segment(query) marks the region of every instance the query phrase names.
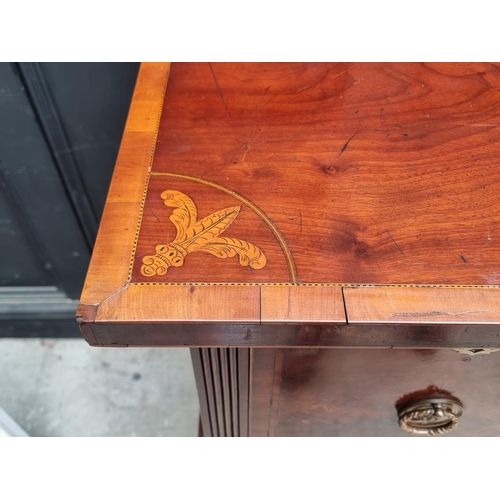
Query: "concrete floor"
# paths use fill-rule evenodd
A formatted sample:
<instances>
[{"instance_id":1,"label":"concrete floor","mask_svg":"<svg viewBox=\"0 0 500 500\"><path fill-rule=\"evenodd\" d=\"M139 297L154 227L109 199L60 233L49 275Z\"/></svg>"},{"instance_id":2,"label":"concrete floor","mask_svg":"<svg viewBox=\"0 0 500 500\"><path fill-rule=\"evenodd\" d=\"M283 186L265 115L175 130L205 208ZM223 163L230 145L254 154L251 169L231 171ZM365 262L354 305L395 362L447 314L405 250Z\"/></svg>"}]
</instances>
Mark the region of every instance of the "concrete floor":
<instances>
[{"instance_id":1,"label":"concrete floor","mask_svg":"<svg viewBox=\"0 0 500 500\"><path fill-rule=\"evenodd\" d=\"M91 348L82 340L0 339L0 406L31 436L197 436L199 407L189 349L141 348Z\"/></svg>"}]
</instances>

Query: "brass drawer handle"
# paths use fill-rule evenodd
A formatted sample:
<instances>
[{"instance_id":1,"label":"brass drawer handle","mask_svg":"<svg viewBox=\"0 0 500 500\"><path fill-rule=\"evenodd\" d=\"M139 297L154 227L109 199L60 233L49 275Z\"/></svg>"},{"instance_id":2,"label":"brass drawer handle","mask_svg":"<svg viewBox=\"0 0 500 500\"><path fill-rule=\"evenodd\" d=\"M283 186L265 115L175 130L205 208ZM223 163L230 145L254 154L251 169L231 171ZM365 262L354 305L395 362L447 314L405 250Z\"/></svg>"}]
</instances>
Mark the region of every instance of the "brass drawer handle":
<instances>
[{"instance_id":1,"label":"brass drawer handle","mask_svg":"<svg viewBox=\"0 0 500 500\"><path fill-rule=\"evenodd\" d=\"M399 419L399 426L407 432L419 435L427 435L432 436L449 432L457 427L459 419L463 413L463 407L453 400L444 398L429 398L417 401L413 401L406 405L398 409Z\"/></svg>"}]
</instances>

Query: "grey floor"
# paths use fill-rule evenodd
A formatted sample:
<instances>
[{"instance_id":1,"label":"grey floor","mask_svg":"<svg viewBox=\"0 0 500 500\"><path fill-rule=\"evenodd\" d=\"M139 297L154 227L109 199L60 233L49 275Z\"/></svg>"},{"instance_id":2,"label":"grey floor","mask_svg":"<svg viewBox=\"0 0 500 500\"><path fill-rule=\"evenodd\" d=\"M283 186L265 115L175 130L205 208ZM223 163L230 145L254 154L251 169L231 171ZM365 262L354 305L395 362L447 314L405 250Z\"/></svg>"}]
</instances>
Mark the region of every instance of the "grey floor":
<instances>
[{"instance_id":1,"label":"grey floor","mask_svg":"<svg viewBox=\"0 0 500 500\"><path fill-rule=\"evenodd\" d=\"M197 436L199 408L193 373L188 349L140 348L91 348L82 340L0 339L0 406L31 436Z\"/></svg>"}]
</instances>

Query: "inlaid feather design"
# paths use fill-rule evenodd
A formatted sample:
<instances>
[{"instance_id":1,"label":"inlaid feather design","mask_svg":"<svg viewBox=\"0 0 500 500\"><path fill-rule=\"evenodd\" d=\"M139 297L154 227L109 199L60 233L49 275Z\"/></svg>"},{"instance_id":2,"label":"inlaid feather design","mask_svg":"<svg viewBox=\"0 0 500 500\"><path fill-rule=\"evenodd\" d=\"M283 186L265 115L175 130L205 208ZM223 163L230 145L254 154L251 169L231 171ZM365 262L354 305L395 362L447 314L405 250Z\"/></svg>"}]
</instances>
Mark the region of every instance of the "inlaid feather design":
<instances>
[{"instance_id":1,"label":"inlaid feather design","mask_svg":"<svg viewBox=\"0 0 500 500\"><path fill-rule=\"evenodd\" d=\"M239 263L243 266L248 265L255 269L260 269L266 265L266 258L262 251L256 246L244 240L233 238L221 237L223 238L216 238L210 241L202 248L200 250L211 254L217 257L222 258L235 257L233 256L239 255Z\"/></svg>"},{"instance_id":2,"label":"inlaid feather design","mask_svg":"<svg viewBox=\"0 0 500 500\"><path fill-rule=\"evenodd\" d=\"M178 267L183 265L185 256L190 253L198 251L205 252L223 259L239 255L239 263L243 266L247 265L255 269L262 269L268 261L261 249L248 241L220 236L234 221L241 210L241 206L234 206L220 210L198 221L197 209L193 200L181 191L169 190L161 194L165 205L176 208L169 218L176 228L177 233L175 239L169 244L159 245L155 247L156 254L144 257L141 272L144 276L164 275L171 266Z\"/></svg>"}]
</instances>

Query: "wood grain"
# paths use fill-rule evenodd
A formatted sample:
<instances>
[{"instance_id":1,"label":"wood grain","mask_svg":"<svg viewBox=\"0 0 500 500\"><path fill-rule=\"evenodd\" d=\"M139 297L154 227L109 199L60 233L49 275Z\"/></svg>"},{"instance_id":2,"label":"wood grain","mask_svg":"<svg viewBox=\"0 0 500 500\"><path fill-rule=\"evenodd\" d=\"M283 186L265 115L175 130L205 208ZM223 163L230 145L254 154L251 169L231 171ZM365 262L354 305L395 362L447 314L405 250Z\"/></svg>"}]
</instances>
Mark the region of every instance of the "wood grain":
<instances>
[{"instance_id":1,"label":"wood grain","mask_svg":"<svg viewBox=\"0 0 500 500\"><path fill-rule=\"evenodd\" d=\"M275 374L276 350L272 349L252 349L250 358L251 362L250 412L249 421L249 437L268 437L270 430L270 422L272 411L273 382Z\"/></svg>"},{"instance_id":2,"label":"wood grain","mask_svg":"<svg viewBox=\"0 0 500 500\"><path fill-rule=\"evenodd\" d=\"M215 347L219 346L242 347L320 347L415 348L500 348L500 338L497 324L486 324L458 325L449 323L433 324L366 324L332 325L271 324L193 323L171 324L146 322L102 322L85 324L93 333L95 340L91 342L91 337L86 337L88 342L95 346L187 347Z\"/></svg>"},{"instance_id":3,"label":"wood grain","mask_svg":"<svg viewBox=\"0 0 500 500\"><path fill-rule=\"evenodd\" d=\"M146 64L142 66L81 304L97 306L99 328L107 322L197 321L222 322L306 323L345 322L344 306L354 322L492 323L499 320L495 288L419 289L354 288L352 284L442 284L496 285L498 280L497 206L500 194L500 171L491 165L498 151L496 116L500 108L497 90L500 86L498 66L478 64L172 64ZM345 283L342 287L268 287L265 283L283 283L291 279L285 254L270 226L249 206L244 205L225 236L248 240L263 250L268 260L262 270L239 265L237 257L222 259L200 252L188 255L183 267L171 268L165 276L146 278L140 272L143 257L175 237L175 229L169 218L172 212L159 196L166 188L186 192L196 203L200 217L239 203L231 193L236 192L266 214L292 253L300 283ZM200 290L198 303L183 290L179 295L155 286L138 291L127 284L131 282L210 283L261 283L261 290L245 291L230 286L213 296ZM155 147L152 171L156 174L172 172L188 177L147 176ZM227 188L226 192L211 188L206 180ZM463 301L470 301L474 307L462 308ZM162 101L168 75L169 85Z\"/></svg>"},{"instance_id":4,"label":"wood grain","mask_svg":"<svg viewBox=\"0 0 500 500\"><path fill-rule=\"evenodd\" d=\"M140 285L130 285L101 303L96 318L97 324L101 323L120 322L134 323L138 322L155 323L223 322L236 323L258 323L260 319L260 291L258 287L250 286L233 286L229 287L217 286L212 287L191 285L168 286Z\"/></svg>"},{"instance_id":5,"label":"wood grain","mask_svg":"<svg viewBox=\"0 0 500 500\"><path fill-rule=\"evenodd\" d=\"M500 73L498 64L419 64L415 63L367 64L172 64L152 172L174 172L210 180L233 189L263 209L281 231L296 261L299 282L394 284L500 284L500 227L497 208L500 200L500 170L496 167L500 137ZM255 231L248 229L240 236L250 240ZM266 275L266 268L253 275Z\"/></svg>"},{"instance_id":6,"label":"wood grain","mask_svg":"<svg viewBox=\"0 0 500 500\"><path fill-rule=\"evenodd\" d=\"M141 65L111 185L83 291L80 301L80 315L83 308L88 305L98 305L109 296L119 290L126 284L140 218L142 199L155 141L155 133L162 107L164 91L170 65L165 63L159 64L146 64Z\"/></svg>"},{"instance_id":7,"label":"wood grain","mask_svg":"<svg viewBox=\"0 0 500 500\"><path fill-rule=\"evenodd\" d=\"M250 393L250 349L240 348L239 349L235 349L237 357L238 375L238 400L239 422L239 427L240 437L249 437L249 415Z\"/></svg>"},{"instance_id":8,"label":"wood grain","mask_svg":"<svg viewBox=\"0 0 500 500\"><path fill-rule=\"evenodd\" d=\"M225 350L228 351L228 361L229 365L228 372L228 377L230 388L230 416L231 414L233 436L240 436L240 429L239 400L238 387L239 383L238 363L237 358L238 360L237 350L233 348Z\"/></svg>"},{"instance_id":9,"label":"wood grain","mask_svg":"<svg viewBox=\"0 0 500 500\"><path fill-rule=\"evenodd\" d=\"M261 323L268 323L276 322L281 323L297 322L308 323L345 323L345 313L341 287L307 287L285 286L262 286L261 297Z\"/></svg>"},{"instance_id":10,"label":"wood grain","mask_svg":"<svg viewBox=\"0 0 500 500\"><path fill-rule=\"evenodd\" d=\"M104 212L81 297L80 306L97 306L114 294L122 290L128 280L129 267L128 262L133 251L135 235L140 209L140 202L128 202L124 203L107 203Z\"/></svg>"},{"instance_id":11,"label":"wood grain","mask_svg":"<svg viewBox=\"0 0 500 500\"><path fill-rule=\"evenodd\" d=\"M468 288L409 288L383 287L356 288L344 287L344 292L348 323L419 323L426 324L445 323L464 324L487 323L500 324L500 289Z\"/></svg>"},{"instance_id":12,"label":"wood grain","mask_svg":"<svg viewBox=\"0 0 500 500\"><path fill-rule=\"evenodd\" d=\"M452 352L448 348L499 348L500 299L500 236L498 208L500 201L500 169L496 167L500 145L500 64L354 64L342 63L320 64L182 64L142 64L107 203L78 312L82 334L92 346L192 346L205 436L351 435L400 435L394 404L406 394L434 384L462 398L467 409L456 435L499 435L498 353L474 359ZM157 245L169 245L178 234L171 218L175 206L166 206L161 194L173 189L189 195L197 209L196 220L211 219L202 234L244 241L260 248L267 258L260 269L241 264L236 255L222 259L213 253L190 252L180 267L171 266L164 276L145 277L141 270L144 257L155 253ZM236 208L229 224L218 226L230 207Z\"/></svg>"},{"instance_id":13,"label":"wood grain","mask_svg":"<svg viewBox=\"0 0 500 500\"><path fill-rule=\"evenodd\" d=\"M194 369L200 400L202 422L205 436L224 437L248 437L248 408L249 366L248 362L249 350L221 349L191 349Z\"/></svg>"},{"instance_id":14,"label":"wood grain","mask_svg":"<svg viewBox=\"0 0 500 500\"><path fill-rule=\"evenodd\" d=\"M215 402L215 411L217 418L219 433L219 437L225 437L229 436L227 424L231 422L226 422L225 417L224 392L221 381L222 370L221 370L219 354L219 349L208 349L211 366L211 373L214 390Z\"/></svg>"},{"instance_id":15,"label":"wood grain","mask_svg":"<svg viewBox=\"0 0 500 500\"><path fill-rule=\"evenodd\" d=\"M152 153L152 149L155 139L155 132L134 132L125 130L122 140L116 166L114 172L107 198L107 203L141 202L147 181L148 175L148 166L151 160Z\"/></svg>"},{"instance_id":16,"label":"wood grain","mask_svg":"<svg viewBox=\"0 0 500 500\"><path fill-rule=\"evenodd\" d=\"M186 179L158 176L151 176L141 224L131 282L163 282L184 283L209 282L213 283L280 282L288 282L289 273L282 249L266 224L250 209L232 196L208 186ZM239 265L238 256L222 259L200 251L190 253L185 256L184 264L179 267L169 267L165 275L144 276L141 271L144 257L155 254L155 247L161 244L167 245L176 239L176 226L170 221L174 208L166 206L161 196L167 190L179 191L190 197L197 206L198 220L229 207L240 207L237 217L220 236L243 239L260 248L268 259L263 269L254 269L247 265Z\"/></svg>"},{"instance_id":17,"label":"wood grain","mask_svg":"<svg viewBox=\"0 0 500 500\"><path fill-rule=\"evenodd\" d=\"M77 315L92 345L179 345L194 342L198 345L319 345L378 345L383 338L372 341L360 329L359 338L346 340L326 329L277 328L272 335L264 326L292 323L308 327L318 323L401 323L403 340L406 324L494 324L500 321L498 305L500 247L497 236L500 171L494 167L499 145L500 73L496 64L172 64L142 64L100 231ZM188 255L182 267L171 268L164 277L145 278L140 271L143 257L175 237L175 229L160 193L167 189L181 190L193 198L200 218L238 203L242 208L224 236L244 239L263 249L268 261L261 270L240 265L237 257L222 259L198 251ZM290 268L282 245L271 227L277 228L293 257L299 282L306 284L344 284L340 286L279 286L290 280ZM242 325L241 330L221 330L203 339L193 323ZM488 342L489 329L473 340L459 333L453 342ZM438 284L438 288L388 288L386 284ZM120 334L113 324L134 324L136 338L127 330ZM169 324L169 336L158 334L155 324ZM263 324L248 339L245 325ZM241 204L235 193L250 201L250 205ZM404 342L388 333L387 342ZM251 205L267 214L267 223ZM226 188L225 192L214 188L210 181ZM159 281L184 285L155 285ZM258 284L240 288L237 283ZM462 288L466 284L484 288ZM378 285L354 287L359 283ZM175 178L160 174L175 173Z\"/></svg>"},{"instance_id":18,"label":"wood grain","mask_svg":"<svg viewBox=\"0 0 500 500\"><path fill-rule=\"evenodd\" d=\"M416 349L371 350L365 349L287 349L280 352L284 362L276 374L272 369L254 371L252 416L259 424L254 431L255 435L298 436L410 436L399 429L396 403L410 393L427 390L431 385L451 393L463 402L465 410L457 429L445 436L500 436L500 421L498 410L500 403L500 353L470 357L450 350ZM255 367L264 367L279 354L268 349L254 349ZM279 389L275 389L271 406L269 402L270 387L280 381ZM271 419L271 407L277 414L277 419Z\"/></svg>"}]
</instances>

